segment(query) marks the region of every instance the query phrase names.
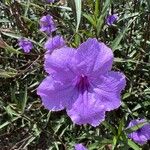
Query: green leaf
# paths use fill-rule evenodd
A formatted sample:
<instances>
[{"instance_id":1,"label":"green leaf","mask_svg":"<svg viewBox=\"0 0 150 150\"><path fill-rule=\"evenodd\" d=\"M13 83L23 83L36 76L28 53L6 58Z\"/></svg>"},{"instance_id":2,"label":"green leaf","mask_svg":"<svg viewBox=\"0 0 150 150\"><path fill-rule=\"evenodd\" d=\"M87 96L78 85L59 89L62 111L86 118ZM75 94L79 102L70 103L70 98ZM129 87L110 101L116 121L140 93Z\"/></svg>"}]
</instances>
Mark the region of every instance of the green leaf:
<instances>
[{"instance_id":1,"label":"green leaf","mask_svg":"<svg viewBox=\"0 0 150 150\"><path fill-rule=\"evenodd\" d=\"M36 138L35 136L31 135L28 137L28 141L26 142L25 143L25 144L22 149L27 149L27 146L33 142Z\"/></svg>"},{"instance_id":2,"label":"green leaf","mask_svg":"<svg viewBox=\"0 0 150 150\"><path fill-rule=\"evenodd\" d=\"M22 37L23 36L15 34L13 33L3 32L1 33L9 37L13 38L18 39Z\"/></svg>"},{"instance_id":3,"label":"green leaf","mask_svg":"<svg viewBox=\"0 0 150 150\"><path fill-rule=\"evenodd\" d=\"M147 0L148 8L150 11L150 0Z\"/></svg>"},{"instance_id":4,"label":"green leaf","mask_svg":"<svg viewBox=\"0 0 150 150\"><path fill-rule=\"evenodd\" d=\"M120 121L118 129L118 136L120 136L123 130L124 124L124 119L123 117Z\"/></svg>"},{"instance_id":5,"label":"green leaf","mask_svg":"<svg viewBox=\"0 0 150 150\"><path fill-rule=\"evenodd\" d=\"M118 138L117 136L114 136L113 141L112 145L113 144L112 150L114 150L117 144Z\"/></svg>"},{"instance_id":6,"label":"green leaf","mask_svg":"<svg viewBox=\"0 0 150 150\"><path fill-rule=\"evenodd\" d=\"M97 22L97 37L101 31L103 23L104 23L104 20L106 16L108 9L111 3L111 0L106 0L103 7L101 14Z\"/></svg>"},{"instance_id":7,"label":"green leaf","mask_svg":"<svg viewBox=\"0 0 150 150\"><path fill-rule=\"evenodd\" d=\"M1 129L15 121L21 117L19 116L13 118L9 121L6 121L6 122L0 125L0 129Z\"/></svg>"},{"instance_id":8,"label":"green leaf","mask_svg":"<svg viewBox=\"0 0 150 150\"><path fill-rule=\"evenodd\" d=\"M94 26L92 27L96 27L96 21L92 15L88 14L85 14L84 12L83 16Z\"/></svg>"},{"instance_id":9,"label":"green leaf","mask_svg":"<svg viewBox=\"0 0 150 150\"><path fill-rule=\"evenodd\" d=\"M6 71L2 69L0 69L0 78L11 78L17 75L17 70L11 71Z\"/></svg>"},{"instance_id":10,"label":"green leaf","mask_svg":"<svg viewBox=\"0 0 150 150\"><path fill-rule=\"evenodd\" d=\"M9 116L13 117L13 115L18 116L20 116L20 114L14 110L17 108L11 104L9 104L5 109L5 110Z\"/></svg>"},{"instance_id":11,"label":"green leaf","mask_svg":"<svg viewBox=\"0 0 150 150\"><path fill-rule=\"evenodd\" d=\"M127 144L132 148L134 149L132 150L141 150L141 148L139 146L129 139L128 138L128 143Z\"/></svg>"},{"instance_id":12,"label":"green leaf","mask_svg":"<svg viewBox=\"0 0 150 150\"><path fill-rule=\"evenodd\" d=\"M27 86L26 84L25 89L23 99L21 101L21 108L22 114L24 111L26 106L27 100L28 99L27 96Z\"/></svg>"},{"instance_id":13,"label":"green leaf","mask_svg":"<svg viewBox=\"0 0 150 150\"><path fill-rule=\"evenodd\" d=\"M44 11L45 9L42 7L41 7L38 5L34 3L31 3L30 1L30 6L34 7L35 8L40 11ZM28 7L28 2L27 4L23 2L20 4L23 6Z\"/></svg>"},{"instance_id":14,"label":"green leaf","mask_svg":"<svg viewBox=\"0 0 150 150\"><path fill-rule=\"evenodd\" d=\"M115 51L118 47L121 41L125 34L129 29L130 25L135 21L135 18L129 21L127 26L123 28L123 29L120 33L119 35L118 33L118 35L114 40L111 45L112 50Z\"/></svg>"},{"instance_id":15,"label":"green leaf","mask_svg":"<svg viewBox=\"0 0 150 150\"><path fill-rule=\"evenodd\" d=\"M114 127L110 124L105 121L102 123L107 129L108 129L112 131L115 136L117 134L115 128L116 127Z\"/></svg>"},{"instance_id":16,"label":"green leaf","mask_svg":"<svg viewBox=\"0 0 150 150\"><path fill-rule=\"evenodd\" d=\"M24 18L25 17L27 16L30 5L30 0L27 0L27 4L25 8Z\"/></svg>"},{"instance_id":17,"label":"green leaf","mask_svg":"<svg viewBox=\"0 0 150 150\"><path fill-rule=\"evenodd\" d=\"M148 122L144 122L140 123L130 128L126 128L125 130L128 134L133 132L137 130L147 123Z\"/></svg>"},{"instance_id":18,"label":"green leaf","mask_svg":"<svg viewBox=\"0 0 150 150\"><path fill-rule=\"evenodd\" d=\"M4 18L5 19L0 19L0 23L9 23L10 21Z\"/></svg>"},{"instance_id":19,"label":"green leaf","mask_svg":"<svg viewBox=\"0 0 150 150\"><path fill-rule=\"evenodd\" d=\"M82 0L74 0L75 2L76 10L77 24L76 28L76 32L78 32L79 27L81 19L81 15L82 9L81 11L82 7Z\"/></svg>"},{"instance_id":20,"label":"green leaf","mask_svg":"<svg viewBox=\"0 0 150 150\"><path fill-rule=\"evenodd\" d=\"M95 12L94 12L96 19L98 17L100 13L99 14L100 8L100 0L96 0L95 3Z\"/></svg>"}]
</instances>

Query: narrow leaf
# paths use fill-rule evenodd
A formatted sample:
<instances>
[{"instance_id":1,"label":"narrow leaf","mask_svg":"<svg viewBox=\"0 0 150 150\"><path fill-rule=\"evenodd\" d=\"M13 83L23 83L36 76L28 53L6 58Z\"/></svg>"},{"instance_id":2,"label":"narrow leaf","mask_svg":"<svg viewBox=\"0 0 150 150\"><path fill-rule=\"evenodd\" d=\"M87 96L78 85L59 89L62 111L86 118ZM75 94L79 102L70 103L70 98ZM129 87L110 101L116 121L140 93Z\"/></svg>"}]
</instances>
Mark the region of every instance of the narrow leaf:
<instances>
[{"instance_id":1,"label":"narrow leaf","mask_svg":"<svg viewBox=\"0 0 150 150\"><path fill-rule=\"evenodd\" d=\"M81 15L82 1L80 0L74 0L75 2L76 10L77 24L76 28L76 32L78 32L78 30L80 23L81 19Z\"/></svg>"},{"instance_id":2,"label":"narrow leaf","mask_svg":"<svg viewBox=\"0 0 150 150\"><path fill-rule=\"evenodd\" d=\"M128 145L132 148L134 149L132 150L141 150L141 148L139 146L129 139L128 140Z\"/></svg>"}]
</instances>

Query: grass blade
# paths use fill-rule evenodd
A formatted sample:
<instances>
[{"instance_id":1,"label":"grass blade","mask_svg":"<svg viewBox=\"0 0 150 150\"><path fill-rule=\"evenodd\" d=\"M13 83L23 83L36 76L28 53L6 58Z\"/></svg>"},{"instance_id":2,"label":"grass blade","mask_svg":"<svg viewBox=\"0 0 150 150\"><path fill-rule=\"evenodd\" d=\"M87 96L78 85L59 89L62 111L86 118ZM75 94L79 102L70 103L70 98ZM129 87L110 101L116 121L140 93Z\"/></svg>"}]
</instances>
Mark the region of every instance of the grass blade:
<instances>
[{"instance_id":1,"label":"grass blade","mask_svg":"<svg viewBox=\"0 0 150 150\"><path fill-rule=\"evenodd\" d=\"M79 27L81 19L81 13L82 9L81 11L82 5L82 1L80 0L75 0L76 12L77 21L76 32L78 32Z\"/></svg>"}]
</instances>

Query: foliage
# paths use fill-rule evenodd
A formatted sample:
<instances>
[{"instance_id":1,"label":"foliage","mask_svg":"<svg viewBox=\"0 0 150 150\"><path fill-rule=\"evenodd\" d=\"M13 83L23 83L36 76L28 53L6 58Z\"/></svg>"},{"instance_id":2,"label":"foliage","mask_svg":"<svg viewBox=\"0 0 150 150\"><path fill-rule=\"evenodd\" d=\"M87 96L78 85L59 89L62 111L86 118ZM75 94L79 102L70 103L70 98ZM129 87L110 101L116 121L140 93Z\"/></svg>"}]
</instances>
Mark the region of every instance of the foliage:
<instances>
[{"instance_id":1,"label":"foliage","mask_svg":"<svg viewBox=\"0 0 150 150\"><path fill-rule=\"evenodd\" d=\"M79 1L75 0L61 1L51 4L44 1L28 0L24 1L2 0L0 3L0 34L0 110L1 114L0 121L0 147L3 149L44 149L73 149L74 143L83 143L91 150L98 149L111 150L118 149L125 150L132 149L136 150L145 149L150 149L150 142L142 146L135 143L131 140L127 138L127 133L131 131L126 129L129 120L136 118L146 118L150 120L150 73L150 5L149 0L143 0L139 1L135 0L87 0ZM36 93L36 89L46 74L43 69L43 57L45 52L43 46L47 38L47 35L39 31L39 19L46 14L51 14L54 18L57 28L56 34L61 34L66 40L68 45L75 47L90 37L94 37L106 43L112 48L115 58L113 68L118 71L123 71L127 78L127 85L125 90L122 94L122 106L117 110L107 113L107 118L101 125L95 128L88 125L80 126L74 125L66 115L65 111L55 112L50 112L43 107L40 99ZM34 43L34 47L30 53L26 54L18 47L18 37L25 37ZM109 12L119 14L119 19L115 25L110 26L106 25L105 19Z\"/></svg>"}]
</instances>

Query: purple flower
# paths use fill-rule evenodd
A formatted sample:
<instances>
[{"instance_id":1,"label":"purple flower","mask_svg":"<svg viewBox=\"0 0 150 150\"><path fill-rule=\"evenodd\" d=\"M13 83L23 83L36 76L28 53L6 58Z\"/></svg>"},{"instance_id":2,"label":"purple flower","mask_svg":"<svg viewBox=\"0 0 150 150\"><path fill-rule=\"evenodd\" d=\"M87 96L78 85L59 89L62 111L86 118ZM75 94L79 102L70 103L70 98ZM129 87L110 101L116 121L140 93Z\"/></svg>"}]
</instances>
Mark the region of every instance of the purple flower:
<instances>
[{"instance_id":1,"label":"purple flower","mask_svg":"<svg viewBox=\"0 0 150 150\"><path fill-rule=\"evenodd\" d=\"M51 53L53 50L58 49L64 46L65 46L65 42L63 38L60 36L58 35L52 38L49 38L45 44L44 43L44 48L49 52Z\"/></svg>"},{"instance_id":2,"label":"purple flower","mask_svg":"<svg viewBox=\"0 0 150 150\"><path fill-rule=\"evenodd\" d=\"M18 41L18 43L21 49L22 48L23 49L25 53L29 53L33 47L32 42L27 39L23 38L20 38Z\"/></svg>"},{"instance_id":3,"label":"purple flower","mask_svg":"<svg viewBox=\"0 0 150 150\"><path fill-rule=\"evenodd\" d=\"M70 117L74 123L81 125L82 124L90 124L93 126L98 126L105 118L105 111L113 110L119 107L121 103L120 98L120 94L122 90L125 86L125 76L118 72L110 71L112 66L113 58L113 54L111 49L107 47L104 43L100 42L100 44L95 38L93 39L89 38L86 42L82 43L77 50L72 48L66 47L61 48L54 51L51 55L47 54L45 56L45 60L44 67L47 73L49 74L39 86L37 90L37 94L41 97L44 105L48 110L55 111L66 109L67 113Z\"/></svg>"},{"instance_id":4,"label":"purple flower","mask_svg":"<svg viewBox=\"0 0 150 150\"><path fill-rule=\"evenodd\" d=\"M52 3L56 0L47 0L47 2Z\"/></svg>"},{"instance_id":5,"label":"purple flower","mask_svg":"<svg viewBox=\"0 0 150 150\"><path fill-rule=\"evenodd\" d=\"M106 20L107 24L107 25L111 26L113 23L117 21L119 17L118 16L117 14L112 14L114 15L109 15Z\"/></svg>"},{"instance_id":6,"label":"purple flower","mask_svg":"<svg viewBox=\"0 0 150 150\"><path fill-rule=\"evenodd\" d=\"M87 148L86 148L81 144L76 144L75 146L75 150L87 150Z\"/></svg>"},{"instance_id":7,"label":"purple flower","mask_svg":"<svg viewBox=\"0 0 150 150\"><path fill-rule=\"evenodd\" d=\"M56 30L56 27L54 23L53 18L51 15L45 15L47 16L43 16L40 20L40 27L41 25L40 31L44 32L48 34L49 34Z\"/></svg>"},{"instance_id":8,"label":"purple flower","mask_svg":"<svg viewBox=\"0 0 150 150\"><path fill-rule=\"evenodd\" d=\"M147 121L144 119L135 119L137 120L133 120L129 123L128 128L130 128L137 125L138 127L138 124L143 123L146 123L144 124L141 128L140 127L137 131L131 132L133 133L128 134L128 137L132 139L136 142L142 145L143 144L145 144L149 139L150 141L150 124L145 122Z\"/></svg>"}]
</instances>

